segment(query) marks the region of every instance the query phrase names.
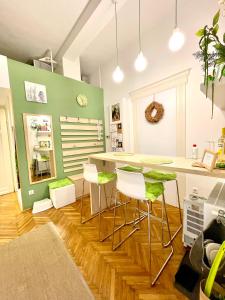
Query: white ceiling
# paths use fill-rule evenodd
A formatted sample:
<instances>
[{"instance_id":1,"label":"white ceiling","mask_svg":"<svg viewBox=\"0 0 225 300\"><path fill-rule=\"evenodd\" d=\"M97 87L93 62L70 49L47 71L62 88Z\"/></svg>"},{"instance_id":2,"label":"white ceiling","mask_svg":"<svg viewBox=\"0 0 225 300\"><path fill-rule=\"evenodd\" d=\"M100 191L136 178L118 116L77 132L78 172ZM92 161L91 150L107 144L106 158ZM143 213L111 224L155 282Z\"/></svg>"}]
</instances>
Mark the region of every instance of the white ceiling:
<instances>
[{"instance_id":1,"label":"white ceiling","mask_svg":"<svg viewBox=\"0 0 225 300\"><path fill-rule=\"evenodd\" d=\"M88 2L88 0L0 0L0 54L22 61L26 61L31 58L42 56L47 49L52 49L54 55L62 44Z\"/></svg>"},{"instance_id":2,"label":"white ceiling","mask_svg":"<svg viewBox=\"0 0 225 300\"><path fill-rule=\"evenodd\" d=\"M90 45L86 49L81 56L81 61L82 73L89 75L94 72L98 66L103 64L115 56L115 20L113 18ZM138 0L127 0L118 13L118 29L119 49L121 50L131 44L136 39L138 48ZM171 30L174 23L173 15L174 13L174 0L159 0L155 1L145 0L141 0L141 14L142 32L146 32L149 30L166 17L171 17Z\"/></svg>"}]
</instances>

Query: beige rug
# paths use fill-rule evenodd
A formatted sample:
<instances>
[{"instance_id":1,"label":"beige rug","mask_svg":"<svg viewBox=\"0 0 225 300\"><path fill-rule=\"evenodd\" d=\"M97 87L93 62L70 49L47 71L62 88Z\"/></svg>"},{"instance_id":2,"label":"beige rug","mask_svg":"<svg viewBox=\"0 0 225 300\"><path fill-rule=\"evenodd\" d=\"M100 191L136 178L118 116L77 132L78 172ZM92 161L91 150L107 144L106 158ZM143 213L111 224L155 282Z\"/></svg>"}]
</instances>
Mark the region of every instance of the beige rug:
<instances>
[{"instance_id":1,"label":"beige rug","mask_svg":"<svg viewBox=\"0 0 225 300\"><path fill-rule=\"evenodd\" d=\"M58 234L55 227L52 223L48 223L18 238L7 244L0 247L0 300L56 300L69 300L73 299L86 300L95 299L81 274L78 268L74 263L64 245L62 240Z\"/></svg>"}]
</instances>

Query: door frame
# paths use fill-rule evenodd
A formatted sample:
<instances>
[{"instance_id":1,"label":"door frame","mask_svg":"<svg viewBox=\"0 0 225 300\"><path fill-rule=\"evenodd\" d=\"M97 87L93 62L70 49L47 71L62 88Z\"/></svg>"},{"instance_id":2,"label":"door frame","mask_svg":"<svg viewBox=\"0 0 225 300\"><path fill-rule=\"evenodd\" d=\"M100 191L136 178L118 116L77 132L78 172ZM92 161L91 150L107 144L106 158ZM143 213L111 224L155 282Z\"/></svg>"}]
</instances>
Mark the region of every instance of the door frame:
<instances>
[{"instance_id":1,"label":"door frame","mask_svg":"<svg viewBox=\"0 0 225 300\"><path fill-rule=\"evenodd\" d=\"M10 156L11 173L12 175L13 187L14 191L18 192L19 188L17 177L16 162L16 158L15 160L16 155L15 144L16 144L15 140L15 136L14 129L15 131L14 121L11 92L10 89L6 88L0 88L0 95L1 99L0 103L0 107L4 109L5 110L6 122L9 146Z\"/></svg>"}]
</instances>

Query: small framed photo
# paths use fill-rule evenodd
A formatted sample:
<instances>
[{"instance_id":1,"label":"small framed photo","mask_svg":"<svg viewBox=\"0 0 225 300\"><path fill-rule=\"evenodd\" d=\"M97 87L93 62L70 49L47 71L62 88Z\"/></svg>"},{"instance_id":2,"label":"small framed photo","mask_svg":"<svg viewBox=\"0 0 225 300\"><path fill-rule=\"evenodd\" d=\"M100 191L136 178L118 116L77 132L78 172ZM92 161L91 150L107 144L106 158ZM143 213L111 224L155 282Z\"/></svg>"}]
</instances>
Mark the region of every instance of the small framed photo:
<instances>
[{"instance_id":1,"label":"small framed photo","mask_svg":"<svg viewBox=\"0 0 225 300\"><path fill-rule=\"evenodd\" d=\"M201 163L202 163L203 167L209 170L210 171L212 171L215 167L216 162L217 158L217 153L210 150L204 150L204 152Z\"/></svg>"},{"instance_id":2,"label":"small framed photo","mask_svg":"<svg viewBox=\"0 0 225 300\"><path fill-rule=\"evenodd\" d=\"M121 123L121 119L120 104L118 103L111 105L110 110L110 123L112 124L116 124Z\"/></svg>"},{"instance_id":3,"label":"small framed photo","mask_svg":"<svg viewBox=\"0 0 225 300\"><path fill-rule=\"evenodd\" d=\"M205 168L211 172L215 167L217 158L218 157L217 153L207 149L205 150L204 151L203 156L200 162L198 161L194 161L192 165L192 166L197 167Z\"/></svg>"},{"instance_id":4,"label":"small framed photo","mask_svg":"<svg viewBox=\"0 0 225 300\"><path fill-rule=\"evenodd\" d=\"M47 101L46 86L44 85L38 84L26 81L24 82L25 86L25 90L26 96L27 101L32 102L43 103L43 104L47 103Z\"/></svg>"}]
</instances>

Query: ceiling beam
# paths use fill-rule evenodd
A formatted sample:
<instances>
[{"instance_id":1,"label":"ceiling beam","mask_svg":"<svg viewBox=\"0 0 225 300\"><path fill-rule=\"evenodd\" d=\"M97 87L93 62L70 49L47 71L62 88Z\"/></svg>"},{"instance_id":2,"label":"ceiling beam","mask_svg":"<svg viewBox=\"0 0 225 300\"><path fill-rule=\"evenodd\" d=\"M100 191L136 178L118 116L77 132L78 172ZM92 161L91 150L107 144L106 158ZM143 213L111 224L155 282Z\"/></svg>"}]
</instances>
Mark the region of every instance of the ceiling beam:
<instances>
[{"instance_id":1,"label":"ceiling beam","mask_svg":"<svg viewBox=\"0 0 225 300\"><path fill-rule=\"evenodd\" d=\"M79 18L66 38L64 42L58 51L54 59L59 62L64 56L68 59L73 60L80 56L83 52L88 46L111 20L114 16L114 6L111 0L90 0L83 11ZM128 0L119 0L117 5L119 10Z\"/></svg>"},{"instance_id":2,"label":"ceiling beam","mask_svg":"<svg viewBox=\"0 0 225 300\"><path fill-rule=\"evenodd\" d=\"M60 47L55 56L55 60L61 60L64 55L78 35L88 20L101 2L103 0L89 0L89 1L85 7L79 18L77 20L69 33L65 39L63 43Z\"/></svg>"}]
</instances>

